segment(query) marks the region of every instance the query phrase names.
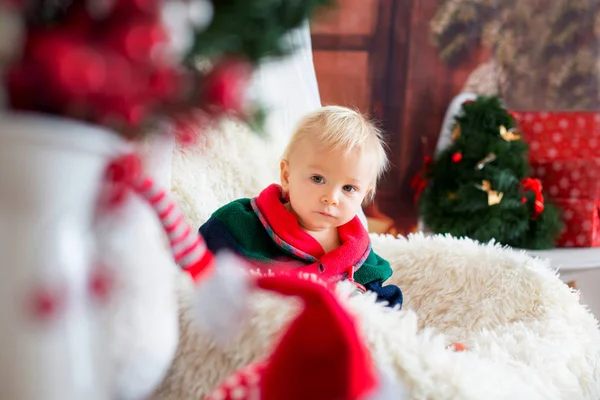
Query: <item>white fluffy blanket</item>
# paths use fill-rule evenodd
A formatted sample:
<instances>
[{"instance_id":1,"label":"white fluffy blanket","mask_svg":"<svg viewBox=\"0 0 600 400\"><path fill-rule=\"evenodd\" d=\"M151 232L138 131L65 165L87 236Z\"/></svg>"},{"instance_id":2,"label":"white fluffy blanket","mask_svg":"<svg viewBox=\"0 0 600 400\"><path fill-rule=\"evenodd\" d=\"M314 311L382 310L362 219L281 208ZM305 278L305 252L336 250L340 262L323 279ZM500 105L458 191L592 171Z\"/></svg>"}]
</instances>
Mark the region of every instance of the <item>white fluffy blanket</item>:
<instances>
[{"instance_id":1,"label":"white fluffy blanket","mask_svg":"<svg viewBox=\"0 0 600 400\"><path fill-rule=\"evenodd\" d=\"M600 336L595 317L577 302L577 297L542 261L493 244L481 245L472 241L440 236L430 237L417 235L407 238L372 236L374 249L392 263L394 273L390 281L401 286L406 297L403 311L391 310L375 303L371 295L348 298L348 287L339 287L340 298L358 318L364 336L378 364L404 382L414 399L600 399ZM237 197L255 195L263 187L276 179L276 160L282 146L251 135L243 126L226 123L220 132L213 132L190 149L177 149L173 166L173 189L190 223L197 227L219 206ZM180 341L175 361L153 399L174 400L201 399L222 380L239 368L267 354L284 325L296 312L296 304L287 299L283 301L272 294L258 293L251 299L252 312L247 324L227 346L219 347L209 339L195 323L189 310L190 283L182 276L179 282L180 310ZM456 339L470 346L470 351L457 353L446 349L446 345Z\"/></svg>"}]
</instances>

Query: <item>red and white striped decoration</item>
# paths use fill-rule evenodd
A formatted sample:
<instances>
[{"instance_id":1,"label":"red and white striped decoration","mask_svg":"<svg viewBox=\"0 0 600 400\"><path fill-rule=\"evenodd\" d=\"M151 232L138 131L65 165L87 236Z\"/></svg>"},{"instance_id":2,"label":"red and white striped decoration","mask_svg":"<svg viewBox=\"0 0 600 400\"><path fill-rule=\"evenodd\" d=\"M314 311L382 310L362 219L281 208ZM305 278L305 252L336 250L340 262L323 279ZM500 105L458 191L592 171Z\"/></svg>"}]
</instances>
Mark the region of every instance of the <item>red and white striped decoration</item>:
<instances>
[{"instance_id":1,"label":"red and white striped decoration","mask_svg":"<svg viewBox=\"0 0 600 400\"><path fill-rule=\"evenodd\" d=\"M128 154L113 161L108 168L108 179L112 187L108 190L112 191L111 198L113 202L123 200L125 190L130 189L146 200L156 213L169 239L171 249L176 263L196 280L207 267L212 264L213 256L200 235L194 230L189 225L173 200L165 189L159 187L152 179L141 172L141 163L136 154Z\"/></svg>"}]
</instances>

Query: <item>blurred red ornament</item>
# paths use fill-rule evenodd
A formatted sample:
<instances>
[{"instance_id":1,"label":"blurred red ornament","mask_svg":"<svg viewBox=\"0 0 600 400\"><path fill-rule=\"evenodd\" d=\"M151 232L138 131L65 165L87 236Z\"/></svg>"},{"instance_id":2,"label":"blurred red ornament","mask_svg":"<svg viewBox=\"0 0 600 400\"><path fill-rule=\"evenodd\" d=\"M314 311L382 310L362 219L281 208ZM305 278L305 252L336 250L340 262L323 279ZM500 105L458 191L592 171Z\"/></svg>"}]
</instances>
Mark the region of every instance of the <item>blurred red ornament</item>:
<instances>
[{"instance_id":1,"label":"blurred red ornament","mask_svg":"<svg viewBox=\"0 0 600 400\"><path fill-rule=\"evenodd\" d=\"M534 192L535 197L534 208L532 219L536 219L543 212L544 208L544 199L542 191L542 185L540 180L532 178L526 178L521 181L524 191L530 191Z\"/></svg>"},{"instance_id":2,"label":"blurred red ornament","mask_svg":"<svg viewBox=\"0 0 600 400\"><path fill-rule=\"evenodd\" d=\"M526 197L522 197L521 202L522 204L526 204L527 200Z\"/></svg>"},{"instance_id":3,"label":"blurred red ornament","mask_svg":"<svg viewBox=\"0 0 600 400\"><path fill-rule=\"evenodd\" d=\"M161 99L168 99L174 97L178 92L180 87L181 77L173 68L161 68L153 71L152 72L149 78L149 83L148 87L150 97L157 97Z\"/></svg>"},{"instance_id":4,"label":"blurred red ornament","mask_svg":"<svg viewBox=\"0 0 600 400\"><path fill-rule=\"evenodd\" d=\"M452 156L452 161L455 163L460 163L458 162L462 161L463 157L462 153L458 152L455 152Z\"/></svg>"},{"instance_id":5,"label":"blurred red ornament","mask_svg":"<svg viewBox=\"0 0 600 400\"><path fill-rule=\"evenodd\" d=\"M87 96L98 92L106 82L107 72L103 57L92 47L86 43L64 33L56 31L52 32L41 32L36 35L32 35L27 45L29 58L39 69L38 73L41 73L58 101L70 99L74 96Z\"/></svg>"},{"instance_id":6,"label":"blurred red ornament","mask_svg":"<svg viewBox=\"0 0 600 400\"><path fill-rule=\"evenodd\" d=\"M140 100L133 100L117 98L109 104L107 104L105 109L100 112L99 119L109 124L124 125L128 127L138 127L143 121L148 113L147 103Z\"/></svg>"},{"instance_id":7,"label":"blurred red ornament","mask_svg":"<svg viewBox=\"0 0 600 400\"><path fill-rule=\"evenodd\" d=\"M242 112L244 103L245 88L250 76L250 70L248 64L241 61L233 61L229 60L218 65L207 75L204 87L205 99L211 106L224 111Z\"/></svg>"},{"instance_id":8,"label":"blurred red ornament","mask_svg":"<svg viewBox=\"0 0 600 400\"><path fill-rule=\"evenodd\" d=\"M114 0L114 10L116 13L131 14L136 14L140 12L147 13L156 13L159 7L163 0Z\"/></svg>"},{"instance_id":9,"label":"blurred red ornament","mask_svg":"<svg viewBox=\"0 0 600 400\"><path fill-rule=\"evenodd\" d=\"M108 98L121 97L125 97L129 98L139 93L143 84L142 80L140 79L141 71L134 71L134 65L124 56L114 51L106 50L103 53L104 61L109 72L108 78L105 83L105 85L102 89L101 94Z\"/></svg>"},{"instance_id":10,"label":"blurred red ornament","mask_svg":"<svg viewBox=\"0 0 600 400\"><path fill-rule=\"evenodd\" d=\"M411 188L415 191L414 200L415 204L418 203L419 198L424 189L427 187L428 182L428 178L427 176L433 165L433 158L430 156L425 156L424 159L423 165L416 173L411 180Z\"/></svg>"},{"instance_id":11,"label":"blurred red ornament","mask_svg":"<svg viewBox=\"0 0 600 400\"><path fill-rule=\"evenodd\" d=\"M119 21L118 25L113 26L104 41L105 46L116 51L130 59L136 62L146 63L150 63L158 54L159 47L167 43L167 36L163 26L157 18L152 18L148 17Z\"/></svg>"}]
</instances>

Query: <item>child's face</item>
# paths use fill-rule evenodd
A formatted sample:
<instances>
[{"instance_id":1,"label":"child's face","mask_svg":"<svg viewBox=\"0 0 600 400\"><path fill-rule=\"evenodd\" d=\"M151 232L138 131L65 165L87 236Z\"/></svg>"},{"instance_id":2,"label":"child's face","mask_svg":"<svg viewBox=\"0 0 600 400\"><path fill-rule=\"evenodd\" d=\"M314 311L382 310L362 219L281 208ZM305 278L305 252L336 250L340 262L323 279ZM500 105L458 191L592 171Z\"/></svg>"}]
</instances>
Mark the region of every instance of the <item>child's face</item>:
<instances>
[{"instance_id":1,"label":"child's face","mask_svg":"<svg viewBox=\"0 0 600 400\"><path fill-rule=\"evenodd\" d=\"M326 230L340 226L348 222L355 217L366 195L372 190L374 165L374 158L361 152L359 148L347 152L325 150L307 141L299 144L298 148L290 154L289 160L281 162L281 184L284 192L288 193L292 210L297 217L301 227L305 230L313 232Z\"/></svg>"}]
</instances>

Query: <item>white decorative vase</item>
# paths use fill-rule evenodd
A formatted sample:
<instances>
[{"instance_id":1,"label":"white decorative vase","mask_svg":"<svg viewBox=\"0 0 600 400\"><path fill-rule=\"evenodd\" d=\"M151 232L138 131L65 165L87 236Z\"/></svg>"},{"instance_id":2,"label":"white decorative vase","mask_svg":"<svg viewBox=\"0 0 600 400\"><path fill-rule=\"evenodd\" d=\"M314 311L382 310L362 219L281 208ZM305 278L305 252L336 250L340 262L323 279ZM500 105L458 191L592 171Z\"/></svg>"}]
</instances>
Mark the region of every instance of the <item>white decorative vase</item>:
<instances>
[{"instance_id":1,"label":"white decorative vase","mask_svg":"<svg viewBox=\"0 0 600 400\"><path fill-rule=\"evenodd\" d=\"M30 114L0 114L0 267L2 271L0 285L0 398L26 400L91 400L143 398L158 384L172 359L177 342L177 316L173 285L175 269L166 249L160 241L160 226L151 210L143 201L132 196L114 215L98 216L97 207L107 163L114 157L129 150L125 142L109 131L73 121ZM105 265L115 273L108 301L103 303L94 298L91 282L98 266Z\"/></svg>"}]
</instances>

